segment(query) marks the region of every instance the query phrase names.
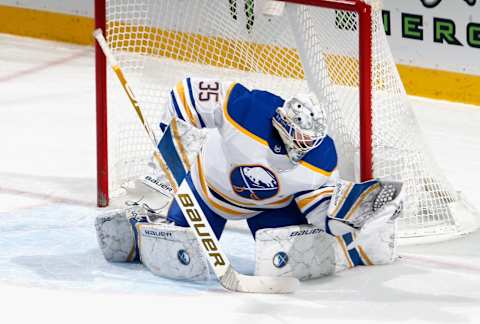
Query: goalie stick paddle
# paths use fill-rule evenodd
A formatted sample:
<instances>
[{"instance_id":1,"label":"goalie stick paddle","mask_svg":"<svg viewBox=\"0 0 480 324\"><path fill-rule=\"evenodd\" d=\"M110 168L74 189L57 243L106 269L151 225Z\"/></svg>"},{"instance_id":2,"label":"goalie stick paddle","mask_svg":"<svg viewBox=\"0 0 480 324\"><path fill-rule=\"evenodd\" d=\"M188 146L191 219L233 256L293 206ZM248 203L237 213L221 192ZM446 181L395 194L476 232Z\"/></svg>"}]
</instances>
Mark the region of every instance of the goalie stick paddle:
<instances>
[{"instance_id":1,"label":"goalie stick paddle","mask_svg":"<svg viewBox=\"0 0 480 324\"><path fill-rule=\"evenodd\" d=\"M197 199L192 191L191 186L186 175L188 171L184 165L189 165L188 161L180 157L172 140L171 125L167 128L158 145L154 134L147 121L144 117L139 104L132 90L128 84L124 74L109 48L101 30L94 30L94 36L111 65L128 97L153 145L155 158L165 172L176 193L175 197L188 223L192 229L208 261L215 273L221 285L228 290L240 292L265 293L291 293L298 287L299 283L298 279L291 277L279 277L249 276L238 273L231 265L225 253L221 250L220 245ZM172 160L172 155L179 158ZM174 118L171 123L177 123Z\"/></svg>"},{"instance_id":2,"label":"goalie stick paddle","mask_svg":"<svg viewBox=\"0 0 480 324\"><path fill-rule=\"evenodd\" d=\"M275 277L253 276L242 275L234 270L224 252L220 249L220 245L199 204L191 188L191 183L185 179L179 187L176 196L177 201L189 224L194 231L199 242L206 255L207 259L218 278L222 286L227 289L240 292L273 293L291 293L296 289L299 283L296 278Z\"/></svg>"}]
</instances>

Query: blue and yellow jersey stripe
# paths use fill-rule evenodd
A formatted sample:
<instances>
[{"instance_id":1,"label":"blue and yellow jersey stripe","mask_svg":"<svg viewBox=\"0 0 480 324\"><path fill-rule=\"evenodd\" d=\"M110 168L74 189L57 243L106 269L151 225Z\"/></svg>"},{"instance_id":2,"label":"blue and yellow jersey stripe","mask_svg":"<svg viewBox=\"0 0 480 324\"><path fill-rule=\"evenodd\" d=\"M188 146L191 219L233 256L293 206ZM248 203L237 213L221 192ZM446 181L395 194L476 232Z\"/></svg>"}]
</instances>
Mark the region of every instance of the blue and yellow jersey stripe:
<instances>
[{"instance_id":1,"label":"blue and yellow jersey stripe","mask_svg":"<svg viewBox=\"0 0 480 324\"><path fill-rule=\"evenodd\" d=\"M319 206L323 204L329 204L332 194L333 196L334 187L330 186L326 186L315 190L304 192L302 192L295 194L295 198L297 205L302 212L307 215L312 211Z\"/></svg>"},{"instance_id":2,"label":"blue and yellow jersey stripe","mask_svg":"<svg viewBox=\"0 0 480 324\"><path fill-rule=\"evenodd\" d=\"M194 96L191 82L191 78L186 78L185 82L184 80L184 86L186 83L186 87L188 90L188 99L191 106L193 108L192 111L196 113L196 118L197 118L200 125L200 128L204 128L207 126L206 125L202 117L200 112L198 111L197 106L196 100Z\"/></svg>"},{"instance_id":3,"label":"blue and yellow jersey stripe","mask_svg":"<svg viewBox=\"0 0 480 324\"><path fill-rule=\"evenodd\" d=\"M333 173L335 170L336 169L332 169L331 171L320 168L303 160L299 161L299 164L317 173L319 173L327 177L330 177Z\"/></svg>"},{"instance_id":4,"label":"blue and yellow jersey stripe","mask_svg":"<svg viewBox=\"0 0 480 324\"><path fill-rule=\"evenodd\" d=\"M171 90L170 95L171 102L176 115L180 119L188 122L194 126L198 128L204 128L205 124L203 119L201 115L197 109L197 103L195 99L192 87L191 78L186 78L176 84L175 88Z\"/></svg>"},{"instance_id":5,"label":"blue and yellow jersey stripe","mask_svg":"<svg viewBox=\"0 0 480 324\"><path fill-rule=\"evenodd\" d=\"M180 119L184 121L186 121L186 120L181 111L180 108L179 104L178 104L174 90L171 90L170 95L170 99L175 112L175 115Z\"/></svg>"},{"instance_id":6,"label":"blue and yellow jersey stripe","mask_svg":"<svg viewBox=\"0 0 480 324\"><path fill-rule=\"evenodd\" d=\"M249 137L255 141L265 146L268 146L268 142L264 139L253 132L242 126L235 118L230 115L229 108L230 99L232 92L239 84L237 83L233 83L227 90L226 96L225 96L223 108L224 114L225 119L236 129L245 135ZM239 85L242 87L244 86Z\"/></svg>"},{"instance_id":7,"label":"blue and yellow jersey stripe","mask_svg":"<svg viewBox=\"0 0 480 324\"><path fill-rule=\"evenodd\" d=\"M213 195L215 197L219 200L229 204L233 206L250 209L253 211L263 211L267 209L272 209L281 208L289 205L293 198L293 196L291 195L266 204L258 205L252 203L244 202L239 201L229 196L209 183L208 182L208 187Z\"/></svg>"}]
</instances>

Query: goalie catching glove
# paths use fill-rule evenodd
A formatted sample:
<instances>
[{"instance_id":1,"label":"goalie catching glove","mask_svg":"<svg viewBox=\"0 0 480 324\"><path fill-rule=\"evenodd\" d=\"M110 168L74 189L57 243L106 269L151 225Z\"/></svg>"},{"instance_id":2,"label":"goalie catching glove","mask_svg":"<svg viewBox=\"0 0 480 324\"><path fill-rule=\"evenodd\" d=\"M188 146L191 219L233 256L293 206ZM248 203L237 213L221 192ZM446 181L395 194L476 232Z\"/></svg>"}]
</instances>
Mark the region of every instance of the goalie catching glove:
<instances>
[{"instance_id":1,"label":"goalie catching glove","mask_svg":"<svg viewBox=\"0 0 480 324\"><path fill-rule=\"evenodd\" d=\"M374 179L366 182L356 184L348 181L340 180L336 184L332 198L330 202L325 223L325 229L327 233L336 236L341 236L348 233L355 233L362 230L367 224L375 222L386 222L395 220L401 213L403 206L403 200L402 183L391 181L382 181ZM312 219L313 223L316 221Z\"/></svg>"}]
</instances>

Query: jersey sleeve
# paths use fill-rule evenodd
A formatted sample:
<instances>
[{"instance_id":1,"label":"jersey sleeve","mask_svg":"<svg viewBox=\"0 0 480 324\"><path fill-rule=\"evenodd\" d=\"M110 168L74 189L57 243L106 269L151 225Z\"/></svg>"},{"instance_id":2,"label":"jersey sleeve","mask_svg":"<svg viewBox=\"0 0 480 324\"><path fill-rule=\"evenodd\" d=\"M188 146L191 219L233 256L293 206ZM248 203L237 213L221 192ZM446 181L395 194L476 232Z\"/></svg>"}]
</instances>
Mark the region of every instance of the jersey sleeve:
<instances>
[{"instance_id":1,"label":"jersey sleeve","mask_svg":"<svg viewBox=\"0 0 480 324\"><path fill-rule=\"evenodd\" d=\"M221 124L223 116L222 109L226 94L226 90L230 84L219 80L211 79L187 78L177 83L170 93L170 110L176 117L189 123L198 128L216 128Z\"/></svg>"},{"instance_id":2,"label":"jersey sleeve","mask_svg":"<svg viewBox=\"0 0 480 324\"><path fill-rule=\"evenodd\" d=\"M334 171L328 180L320 188L313 190L299 192L294 194L294 198L300 211L304 214L309 223L315 225L323 225L325 220L331 199L332 198L336 182L338 179L338 172Z\"/></svg>"}]
</instances>

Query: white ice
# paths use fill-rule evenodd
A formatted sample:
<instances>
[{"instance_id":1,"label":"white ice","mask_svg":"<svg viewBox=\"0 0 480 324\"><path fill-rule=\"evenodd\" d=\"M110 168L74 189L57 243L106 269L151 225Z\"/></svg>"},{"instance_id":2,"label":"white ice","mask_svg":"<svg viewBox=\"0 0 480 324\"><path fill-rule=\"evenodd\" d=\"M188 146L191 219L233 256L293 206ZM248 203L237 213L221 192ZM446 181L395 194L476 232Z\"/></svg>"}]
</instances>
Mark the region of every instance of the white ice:
<instances>
[{"instance_id":1,"label":"white ice","mask_svg":"<svg viewBox=\"0 0 480 324\"><path fill-rule=\"evenodd\" d=\"M393 265L357 268L326 278L302 283L299 291L292 295L280 296L230 293L225 291L214 281L206 283L189 283L162 279L151 274L140 265L106 263L96 243L93 222L99 210L95 206L96 199L94 65L93 48L0 35L0 323L48 322L53 323L199 322L208 323L479 323L480 317L480 232L453 241L432 245L403 247L399 252L403 257ZM412 98L418 118L440 166L457 187L480 209L480 195L478 171L480 167L480 108L470 106ZM230 231L221 239L238 270L245 273L253 272L253 241L245 233Z\"/></svg>"}]
</instances>

